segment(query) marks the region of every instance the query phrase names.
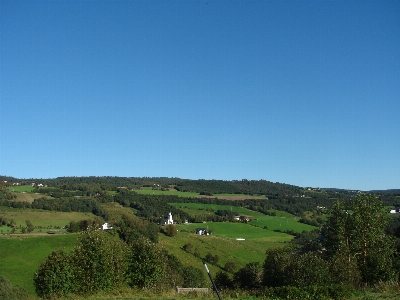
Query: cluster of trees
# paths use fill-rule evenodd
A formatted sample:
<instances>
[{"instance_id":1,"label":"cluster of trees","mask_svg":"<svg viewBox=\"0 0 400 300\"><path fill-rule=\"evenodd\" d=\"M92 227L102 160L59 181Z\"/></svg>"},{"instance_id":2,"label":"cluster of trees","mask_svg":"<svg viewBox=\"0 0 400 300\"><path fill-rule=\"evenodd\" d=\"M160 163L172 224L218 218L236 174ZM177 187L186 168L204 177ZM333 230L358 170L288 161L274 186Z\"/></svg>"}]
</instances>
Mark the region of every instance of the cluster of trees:
<instances>
[{"instance_id":1,"label":"cluster of trees","mask_svg":"<svg viewBox=\"0 0 400 300\"><path fill-rule=\"evenodd\" d=\"M141 237L144 237L150 240L151 242L156 243L158 242L158 234L160 230L158 225L152 222L150 222L144 219L138 218L137 216L125 214L122 214L119 220L115 221L116 228L117 232L122 240L127 243L131 243Z\"/></svg>"},{"instance_id":2,"label":"cluster of trees","mask_svg":"<svg viewBox=\"0 0 400 300\"><path fill-rule=\"evenodd\" d=\"M89 228L100 228L102 224L103 223L101 219L97 218L93 220L87 219L89 220L71 221L70 222L70 223L66 225L66 230L71 233L75 233L82 232L88 229Z\"/></svg>"},{"instance_id":3,"label":"cluster of trees","mask_svg":"<svg viewBox=\"0 0 400 300\"><path fill-rule=\"evenodd\" d=\"M229 181L219 180L193 180L177 179L175 178L173 182L176 190L183 191L188 191L201 193L218 194L222 194L226 193L233 194L260 195L270 196L281 195L291 195L300 193L301 188L296 186L279 183L275 183L264 180L245 180L247 179Z\"/></svg>"},{"instance_id":4,"label":"cluster of trees","mask_svg":"<svg viewBox=\"0 0 400 300\"><path fill-rule=\"evenodd\" d=\"M14 197L6 188L4 184L4 182L0 182L0 206L7 205L15 199L15 195Z\"/></svg>"},{"instance_id":5,"label":"cluster of trees","mask_svg":"<svg viewBox=\"0 0 400 300\"><path fill-rule=\"evenodd\" d=\"M52 298L75 295L88 295L99 292L108 292L123 286L128 286L140 288L163 289L170 289L176 286L191 287L203 286L205 282L204 274L200 269L190 266L185 268L177 258L143 236L133 240L125 241L121 239L116 235L108 232L97 230L88 230L80 236L78 243L69 255L63 250L53 251L42 263L34 276L34 282L37 295L43 298Z\"/></svg>"},{"instance_id":6,"label":"cluster of trees","mask_svg":"<svg viewBox=\"0 0 400 300\"><path fill-rule=\"evenodd\" d=\"M170 211L174 217L175 222L183 222L186 220L190 220L190 216L186 213L168 204L168 203L177 201L181 200L178 196L152 195L146 195L138 194L132 191L122 190L114 196L114 201L126 207L130 207L136 209L137 211L136 215L140 217L144 218L155 223L163 223L165 219L162 219L162 216L167 216Z\"/></svg>"},{"instance_id":7,"label":"cluster of trees","mask_svg":"<svg viewBox=\"0 0 400 300\"><path fill-rule=\"evenodd\" d=\"M44 197L35 199L32 203L21 201L17 201L7 200L0 204L0 205L5 206L16 208L40 209L53 211L72 212L89 212L106 220L108 220L107 214L101 207L99 202L94 198L87 198L89 197L81 198L70 197L68 198L46 198Z\"/></svg>"},{"instance_id":8,"label":"cluster of trees","mask_svg":"<svg viewBox=\"0 0 400 300\"><path fill-rule=\"evenodd\" d=\"M234 288L257 289L262 290L269 295L277 295L285 290L301 294L306 298L305 293L319 292L321 296L335 298L338 291L353 291L360 286L373 285L380 282L397 281L400 270L399 252L396 251L396 237L387 234L388 214L382 202L373 195L359 195L348 202L337 200L330 213L328 220L321 233L315 232L307 233L307 237L296 238L296 243L288 247L267 250L263 264L257 262L249 264L234 274L232 279L225 273L219 272L216 277L217 283L223 288Z\"/></svg>"},{"instance_id":9,"label":"cluster of trees","mask_svg":"<svg viewBox=\"0 0 400 300\"><path fill-rule=\"evenodd\" d=\"M14 233L16 229L16 221L15 223L14 219L8 219L4 217L0 216L0 226L7 226L12 228L12 233ZM26 226L21 226L20 224L21 232L23 233L29 232L27 233L29 233L33 231L35 227L34 226L30 220L25 220Z\"/></svg>"}]
</instances>

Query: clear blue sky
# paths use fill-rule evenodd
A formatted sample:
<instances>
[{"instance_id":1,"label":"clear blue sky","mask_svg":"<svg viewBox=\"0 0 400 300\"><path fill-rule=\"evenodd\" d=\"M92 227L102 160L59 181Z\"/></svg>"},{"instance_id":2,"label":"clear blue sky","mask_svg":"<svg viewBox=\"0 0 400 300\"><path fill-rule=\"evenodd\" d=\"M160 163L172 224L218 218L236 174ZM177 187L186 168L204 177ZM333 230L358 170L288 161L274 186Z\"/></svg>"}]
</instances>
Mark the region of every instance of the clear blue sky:
<instances>
[{"instance_id":1,"label":"clear blue sky","mask_svg":"<svg viewBox=\"0 0 400 300\"><path fill-rule=\"evenodd\" d=\"M13 1L1 0L1 31L0 174L22 178L52 178L60 176L158 176L197 179L262 179L301 186L330 187L366 190L400 188L400 1L100 1Z\"/></svg>"}]
</instances>

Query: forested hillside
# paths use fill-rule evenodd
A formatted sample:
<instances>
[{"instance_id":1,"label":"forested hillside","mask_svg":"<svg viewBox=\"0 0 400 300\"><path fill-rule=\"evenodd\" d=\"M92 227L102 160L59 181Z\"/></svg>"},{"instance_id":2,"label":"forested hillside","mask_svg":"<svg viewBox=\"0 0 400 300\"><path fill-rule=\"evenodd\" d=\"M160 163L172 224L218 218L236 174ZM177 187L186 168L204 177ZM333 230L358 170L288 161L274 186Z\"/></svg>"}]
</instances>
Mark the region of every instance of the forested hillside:
<instances>
[{"instance_id":1,"label":"forested hillside","mask_svg":"<svg viewBox=\"0 0 400 300\"><path fill-rule=\"evenodd\" d=\"M12 184L18 182L22 184L30 184L34 182L38 184L46 184L49 186L60 187L70 190L80 190L84 191L96 187L105 190L115 190L119 187L125 187L131 189L137 189L143 187L150 187L154 185L159 185L163 188L168 188L172 187L180 191L203 192L205 191L214 194L226 193L233 194L238 194L278 195L283 194L291 195L298 194L302 188L296 186L279 183L275 183L264 180L245 180L247 179L229 181L219 180L193 180L176 178L158 177L151 178L147 177L112 177L108 176L98 177L94 176L86 177L60 177L53 179L19 179L11 177L0 176L1 181L5 180Z\"/></svg>"}]
</instances>

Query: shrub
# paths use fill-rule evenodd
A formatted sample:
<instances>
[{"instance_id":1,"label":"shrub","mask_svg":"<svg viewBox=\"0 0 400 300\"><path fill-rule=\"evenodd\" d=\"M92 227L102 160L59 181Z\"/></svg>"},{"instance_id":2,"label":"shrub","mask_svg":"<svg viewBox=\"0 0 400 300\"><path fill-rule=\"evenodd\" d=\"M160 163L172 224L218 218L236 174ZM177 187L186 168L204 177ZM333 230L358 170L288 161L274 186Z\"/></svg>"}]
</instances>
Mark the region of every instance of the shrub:
<instances>
[{"instance_id":1,"label":"shrub","mask_svg":"<svg viewBox=\"0 0 400 300\"><path fill-rule=\"evenodd\" d=\"M289 248L276 248L267 250L266 257L264 261L263 268L264 272L263 273L263 285L266 286L276 287L285 285L287 280L286 276L286 272L287 266L291 263L292 259L291 254L292 256L292 250Z\"/></svg>"},{"instance_id":2,"label":"shrub","mask_svg":"<svg viewBox=\"0 0 400 300\"><path fill-rule=\"evenodd\" d=\"M34 282L35 288L37 295L43 298L50 298L59 297L67 295L73 291L74 284L73 279L72 269L70 265L69 258L65 250L61 249L52 252L41 264L38 270L34 275Z\"/></svg>"},{"instance_id":3,"label":"shrub","mask_svg":"<svg viewBox=\"0 0 400 300\"><path fill-rule=\"evenodd\" d=\"M193 245L189 243L186 244L182 247L184 251L189 252L187 253L191 253L193 249Z\"/></svg>"},{"instance_id":4,"label":"shrub","mask_svg":"<svg viewBox=\"0 0 400 300\"><path fill-rule=\"evenodd\" d=\"M182 273L184 280L183 288L184 287L189 287L193 288L204 287L205 283L205 277L203 271L195 267L191 266L188 266L183 268Z\"/></svg>"},{"instance_id":5,"label":"shrub","mask_svg":"<svg viewBox=\"0 0 400 300\"><path fill-rule=\"evenodd\" d=\"M286 273L287 279L290 285L301 287L309 286L314 285L323 285L330 282L329 266L327 262L312 252L308 252L300 255L295 255L293 260L288 267Z\"/></svg>"},{"instance_id":6,"label":"shrub","mask_svg":"<svg viewBox=\"0 0 400 300\"><path fill-rule=\"evenodd\" d=\"M349 298L354 290L351 286L341 285L312 285L305 287L286 286L271 288L267 288L263 290L263 295L273 299L302 299L300 300L307 299L329 300L332 299L337 300Z\"/></svg>"},{"instance_id":7,"label":"shrub","mask_svg":"<svg viewBox=\"0 0 400 300\"><path fill-rule=\"evenodd\" d=\"M233 282L229 277L227 273L220 271L219 270L216 274L215 279L215 283L218 288L219 289L223 290L224 289L229 289L233 288Z\"/></svg>"},{"instance_id":8,"label":"shrub","mask_svg":"<svg viewBox=\"0 0 400 300\"><path fill-rule=\"evenodd\" d=\"M0 276L0 299L5 300L23 300L28 298L26 291L22 288L15 286L12 285L10 281L5 278L4 276Z\"/></svg>"},{"instance_id":9,"label":"shrub","mask_svg":"<svg viewBox=\"0 0 400 300\"><path fill-rule=\"evenodd\" d=\"M129 264L128 276L131 282L131 285L136 286L142 288L149 288L154 286L159 283L162 279L165 268L165 263L164 256L162 252L156 245L146 238L138 238L137 240L132 242L131 246Z\"/></svg>"},{"instance_id":10,"label":"shrub","mask_svg":"<svg viewBox=\"0 0 400 300\"><path fill-rule=\"evenodd\" d=\"M128 248L126 244L114 236L103 231L95 230L88 230L82 234L77 246L73 250L71 254L71 260L77 285L77 293L86 294L101 291L109 291L125 282L128 264L127 263Z\"/></svg>"},{"instance_id":11,"label":"shrub","mask_svg":"<svg viewBox=\"0 0 400 300\"><path fill-rule=\"evenodd\" d=\"M183 268L182 264L176 256L167 252L167 250L163 249L162 252L163 252L164 260L166 264L165 273L164 271L162 282L162 286L168 288L174 288L178 286L182 286L184 281L184 280L181 274L182 274L182 268Z\"/></svg>"},{"instance_id":12,"label":"shrub","mask_svg":"<svg viewBox=\"0 0 400 300\"><path fill-rule=\"evenodd\" d=\"M344 255L339 254L334 257L330 263L330 271L333 282L339 284L351 284L354 286L358 286L361 281L361 275L355 260L350 260Z\"/></svg>"},{"instance_id":13,"label":"shrub","mask_svg":"<svg viewBox=\"0 0 400 300\"><path fill-rule=\"evenodd\" d=\"M248 263L245 267L240 269L239 271L234 274L234 280L237 285L241 288L246 289L253 289L261 287L262 281L263 276L262 275L263 273L261 264L257 262L251 262L253 263Z\"/></svg>"},{"instance_id":14,"label":"shrub","mask_svg":"<svg viewBox=\"0 0 400 300\"><path fill-rule=\"evenodd\" d=\"M219 260L219 259L218 255L213 255L209 252L210 253L207 253L204 259L206 261L214 265L217 265Z\"/></svg>"},{"instance_id":15,"label":"shrub","mask_svg":"<svg viewBox=\"0 0 400 300\"><path fill-rule=\"evenodd\" d=\"M176 227L172 224L168 224L170 225L165 226L165 228L163 228L163 233L168 236L171 237L173 237L177 235L177 231Z\"/></svg>"},{"instance_id":16,"label":"shrub","mask_svg":"<svg viewBox=\"0 0 400 300\"><path fill-rule=\"evenodd\" d=\"M229 261L225 263L224 267L225 271L230 272L228 273L233 273L235 271L236 267L235 263L231 261Z\"/></svg>"}]
</instances>

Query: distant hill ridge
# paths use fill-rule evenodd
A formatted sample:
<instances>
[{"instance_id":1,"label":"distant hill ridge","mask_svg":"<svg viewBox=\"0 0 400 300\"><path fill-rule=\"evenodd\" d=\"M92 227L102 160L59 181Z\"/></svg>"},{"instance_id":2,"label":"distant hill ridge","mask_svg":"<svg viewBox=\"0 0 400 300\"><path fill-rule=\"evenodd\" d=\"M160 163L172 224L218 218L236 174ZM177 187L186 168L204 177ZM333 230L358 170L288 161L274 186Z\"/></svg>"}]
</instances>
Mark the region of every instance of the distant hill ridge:
<instances>
[{"instance_id":1,"label":"distant hill ridge","mask_svg":"<svg viewBox=\"0 0 400 300\"><path fill-rule=\"evenodd\" d=\"M143 187L150 187L157 186L164 189L169 189L173 188L179 191L188 192L193 192L215 194L234 194L276 195L280 194L285 195L292 195L300 193L302 188L297 186L275 182L275 183L264 180L248 180L246 179L229 181L212 179L213 180L200 179L196 180L188 179L161 177L128 177L106 176L61 177L46 179L31 178L27 179L21 179L13 177L4 176L0 176L0 180L10 183L17 182L21 184L30 184L34 182L38 184L42 183L51 186L63 187L67 189L75 190L79 186L86 184L91 185L96 184L100 185L103 189L110 190L114 190L120 187L125 187L135 189Z\"/></svg>"},{"instance_id":2,"label":"distant hill ridge","mask_svg":"<svg viewBox=\"0 0 400 300\"><path fill-rule=\"evenodd\" d=\"M246 180L248 179L234 180L202 179L186 179L174 177L130 177L108 176L70 176L42 179L44 178L18 178L10 176L4 176L0 175L0 181L11 183L31 184L32 182L46 184L53 186L62 186L73 189L74 186L85 184L91 185L98 184L103 188L109 190L114 190L118 187L125 187L135 189L157 185L164 189L173 188L179 191L194 192L205 192L213 194L237 194L276 195L280 194L287 195L295 195L300 193L305 188L297 186L283 183L262 180ZM400 194L400 189L390 189L386 190L372 190L368 192L379 194L384 193L391 193ZM354 190L335 188L321 188L321 190L336 192L354 192Z\"/></svg>"}]
</instances>

